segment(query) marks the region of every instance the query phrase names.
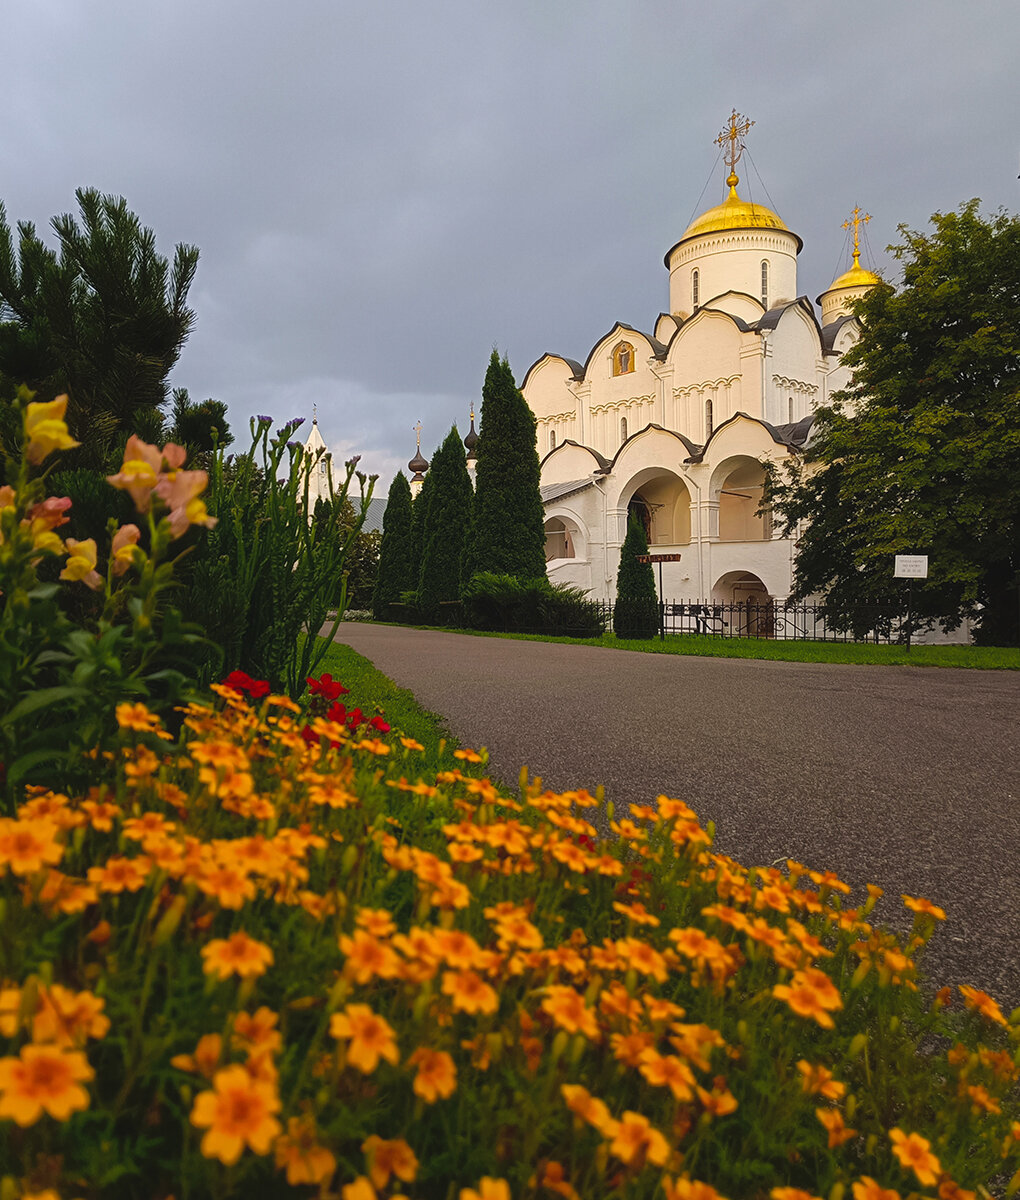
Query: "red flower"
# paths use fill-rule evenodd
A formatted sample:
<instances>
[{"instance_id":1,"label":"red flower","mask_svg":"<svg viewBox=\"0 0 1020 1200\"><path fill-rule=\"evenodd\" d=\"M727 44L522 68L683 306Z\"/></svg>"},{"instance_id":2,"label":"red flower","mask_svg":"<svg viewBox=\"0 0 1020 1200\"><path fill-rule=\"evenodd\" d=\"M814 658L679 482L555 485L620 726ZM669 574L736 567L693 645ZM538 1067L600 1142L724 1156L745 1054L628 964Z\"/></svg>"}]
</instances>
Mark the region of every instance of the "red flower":
<instances>
[{"instance_id":1,"label":"red flower","mask_svg":"<svg viewBox=\"0 0 1020 1200\"><path fill-rule=\"evenodd\" d=\"M242 694L247 693L255 700L268 694L271 690L269 682L264 680L256 680L243 671L234 670L222 681L224 685Z\"/></svg>"},{"instance_id":2,"label":"red flower","mask_svg":"<svg viewBox=\"0 0 1020 1200\"><path fill-rule=\"evenodd\" d=\"M330 707L326 715L328 720L337 723L344 723L347 718L347 711L345 705L336 700Z\"/></svg>"},{"instance_id":3,"label":"red flower","mask_svg":"<svg viewBox=\"0 0 1020 1200\"><path fill-rule=\"evenodd\" d=\"M325 700L336 701L340 695L349 694L349 690L345 687L328 672L324 672L318 680L312 677L306 677L309 692L313 695L321 695Z\"/></svg>"},{"instance_id":4,"label":"red flower","mask_svg":"<svg viewBox=\"0 0 1020 1200\"><path fill-rule=\"evenodd\" d=\"M356 729L358 725L367 720L359 707L352 710L347 714L346 723L352 731Z\"/></svg>"},{"instance_id":5,"label":"red flower","mask_svg":"<svg viewBox=\"0 0 1020 1200\"><path fill-rule=\"evenodd\" d=\"M369 721L369 726L380 733L386 733L391 730L391 726L384 720L382 716L377 715Z\"/></svg>"}]
</instances>

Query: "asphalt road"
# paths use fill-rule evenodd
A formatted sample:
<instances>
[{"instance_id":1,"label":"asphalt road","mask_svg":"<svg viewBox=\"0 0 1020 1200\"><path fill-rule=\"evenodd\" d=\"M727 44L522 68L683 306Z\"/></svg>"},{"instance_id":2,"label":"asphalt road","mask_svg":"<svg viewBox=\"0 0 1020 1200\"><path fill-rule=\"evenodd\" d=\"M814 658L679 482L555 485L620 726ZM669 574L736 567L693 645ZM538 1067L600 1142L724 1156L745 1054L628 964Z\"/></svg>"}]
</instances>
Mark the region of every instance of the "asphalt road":
<instances>
[{"instance_id":1,"label":"asphalt road","mask_svg":"<svg viewBox=\"0 0 1020 1200\"><path fill-rule=\"evenodd\" d=\"M971 983L989 992L1009 1009L1020 1002L1020 673L926 668L840 666L640 654L590 647L484 638L345 622L337 635L445 720L464 745L489 747L491 774L513 784L523 763L555 790L602 785L616 805L650 800L662 792L683 799L716 828L716 848L749 866L791 857L817 869L832 869L850 884L878 883L887 891L874 917L902 927L901 893L924 896L945 908L950 917L930 944L925 971L936 984Z\"/></svg>"}]
</instances>

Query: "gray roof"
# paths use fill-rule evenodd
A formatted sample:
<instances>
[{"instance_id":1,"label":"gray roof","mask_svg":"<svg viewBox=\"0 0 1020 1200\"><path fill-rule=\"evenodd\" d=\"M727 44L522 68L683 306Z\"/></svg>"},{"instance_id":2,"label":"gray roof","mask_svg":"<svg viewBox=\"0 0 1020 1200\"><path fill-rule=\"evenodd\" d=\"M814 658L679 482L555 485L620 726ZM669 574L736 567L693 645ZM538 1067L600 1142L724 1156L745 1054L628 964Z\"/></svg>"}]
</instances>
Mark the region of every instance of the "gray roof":
<instances>
[{"instance_id":1,"label":"gray roof","mask_svg":"<svg viewBox=\"0 0 1020 1200\"><path fill-rule=\"evenodd\" d=\"M362 528L363 532L381 532L383 527L383 517L387 502L386 497L375 497L371 499ZM357 498L352 497L356 510L358 506Z\"/></svg>"},{"instance_id":2,"label":"gray roof","mask_svg":"<svg viewBox=\"0 0 1020 1200\"><path fill-rule=\"evenodd\" d=\"M547 485L540 487L540 493L543 504L547 504L571 494L578 492L594 485L592 478L588 477L583 479Z\"/></svg>"}]
</instances>

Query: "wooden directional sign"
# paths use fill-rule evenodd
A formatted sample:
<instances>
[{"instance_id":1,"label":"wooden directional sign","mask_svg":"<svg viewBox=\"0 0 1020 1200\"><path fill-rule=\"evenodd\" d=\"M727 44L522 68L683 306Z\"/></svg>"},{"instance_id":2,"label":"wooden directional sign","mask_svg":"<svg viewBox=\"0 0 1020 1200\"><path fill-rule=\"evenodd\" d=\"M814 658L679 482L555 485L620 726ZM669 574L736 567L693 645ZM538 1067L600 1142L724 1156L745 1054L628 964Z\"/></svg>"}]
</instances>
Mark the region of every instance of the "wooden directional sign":
<instances>
[{"instance_id":1,"label":"wooden directional sign","mask_svg":"<svg viewBox=\"0 0 1020 1200\"><path fill-rule=\"evenodd\" d=\"M635 556L637 561L645 563L677 562L681 561L682 555L678 553L670 554L653 554L639 555Z\"/></svg>"}]
</instances>

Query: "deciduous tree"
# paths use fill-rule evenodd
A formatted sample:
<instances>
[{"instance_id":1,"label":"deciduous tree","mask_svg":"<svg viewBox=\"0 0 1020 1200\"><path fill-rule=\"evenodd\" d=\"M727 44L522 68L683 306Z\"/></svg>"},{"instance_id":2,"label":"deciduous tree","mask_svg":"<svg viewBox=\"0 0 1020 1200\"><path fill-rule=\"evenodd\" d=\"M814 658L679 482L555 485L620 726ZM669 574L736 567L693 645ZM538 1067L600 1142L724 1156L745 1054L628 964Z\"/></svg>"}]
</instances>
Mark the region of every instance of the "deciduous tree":
<instances>
[{"instance_id":1,"label":"deciduous tree","mask_svg":"<svg viewBox=\"0 0 1020 1200\"><path fill-rule=\"evenodd\" d=\"M835 625L868 627L859 605L881 603L903 607L906 588L893 575L895 554L928 554L929 579L912 587L915 612L950 629L967 615L977 615L979 640L999 644L1017 643L1020 596L1020 218L1004 212L983 219L975 199L951 214L935 213L930 233L900 228L902 243L890 248L903 263L903 286L878 285L855 304L863 332L843 360L853 371L851 383L818 411L806 464L782 476L773 470L767 497L788 533L802 526L795 556L795 596L823 595Z\"/></svg>"}]
</instances>

